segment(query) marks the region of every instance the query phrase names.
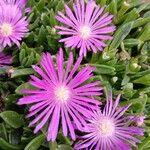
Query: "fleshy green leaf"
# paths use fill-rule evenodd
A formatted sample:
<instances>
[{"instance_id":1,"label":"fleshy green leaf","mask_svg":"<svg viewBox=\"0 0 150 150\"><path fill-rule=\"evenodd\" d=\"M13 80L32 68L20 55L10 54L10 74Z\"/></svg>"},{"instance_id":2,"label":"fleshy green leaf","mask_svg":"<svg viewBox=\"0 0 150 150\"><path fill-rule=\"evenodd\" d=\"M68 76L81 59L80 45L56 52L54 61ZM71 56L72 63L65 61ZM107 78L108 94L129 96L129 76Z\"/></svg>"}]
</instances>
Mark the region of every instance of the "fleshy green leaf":
<instances>
[{"instance_id":1,"label":"fleshy green leaf","mask_svg":"<svg viewBox=\"0 0 150 150\"><path fill-rule=\"evenodd\" d=\"M0 138L0 148L3 150L23 150L24 149L24 145L14 145L9 143L2 138Z\"/></svg>"},{"instance_id":2,"label":"fleshy green leaf","mask_svg":"<svg viewBox=\"0 0 150 150\"><path fill-rule=\"evenodd\" d=\"M135 83L143 84L146 85L150 85L150 74L146 74L148 75L145 75L133 81Z\"/></svg>"},{"instance_id":3,"label":"fleshy green leaf","mask_svg":"<svg viewBox=\"0 0 150 150\"><path fill-rule=\"evenodd\" d=\"M17 112L11 111L5 111L1 113L0 112L0 117L8 124L12 127L14 128L18 128L22 126L24 123L23 119L22 118Z\"/></svg>"},{"instance_id":4,"label":"fleshy green leaf","mask_svg":"<svg viewBox=\"0 0 150 150\"><path fill-rule=\"evenodd\" d=\"M110 66L97 64L91 64L91 65L96 67L96 71L94 71L98 74L105 74L114 75L115 73L115 68Z\"/></svg>"},{"instance_id":5,"label":"fleshy green leaf","mask_svg":"<svg viewBox=\"0 0 150 150\"><path fill-rule=\"evenodd\" d=\"M42 134L40 135L35 138L26 146L24 150L38 150L38 149L45 140L45 136Z\"/></svg>"},{"instance_id":6,"label":"fleshy green leaf","mask_svg":"<svg viewBox=\"0 0 150 150\"><path fill-rule=\"evenodd\" d=\"M115 34L112 42L109 47L109 50L116 49L118 48L121 43L129 33L131 31L133 24L133 22L128 22L130 23L127 23L122 26L117 30Z\"/></svg>"},{"instance_id":7,"label":"fleshy green leaf","mask_svg":"<svg viewBox=\"0 0 150 150\"><path fill-rule=\"evenodd\" d=\"M11 74L11 78L16 78L22 76L33 74L36 72L31 68L25 68L23 69L19 69L13 70L15 71Z\"/></svg>"}]
</instances>

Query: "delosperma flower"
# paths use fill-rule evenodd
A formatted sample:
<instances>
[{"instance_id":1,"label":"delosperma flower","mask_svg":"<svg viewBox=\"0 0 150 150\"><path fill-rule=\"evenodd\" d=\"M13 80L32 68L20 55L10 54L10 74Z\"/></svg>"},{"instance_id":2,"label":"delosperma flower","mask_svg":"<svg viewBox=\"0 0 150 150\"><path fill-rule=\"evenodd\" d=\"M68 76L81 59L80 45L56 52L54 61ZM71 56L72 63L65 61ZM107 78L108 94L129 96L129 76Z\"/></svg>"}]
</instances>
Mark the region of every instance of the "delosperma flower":
<instances>
[{"instance_id":1,"label":"delosperma flower","mask_svg":"<svg viewBox=\"0 0 150 150\"><path fill-rule=\"evenodd\" d=\"M12 57L9 55L7 55L2 52L0 52L0 68L1 66L10 65L12 62Z\"/></svg>"},{"instance_id":2,"label":"delosperma flower","mask_svg":"<svg viewBox=\"0 0 150 150\"><path fill-rule=\"evenodd\" d=\"M144 121L146 117L141 115L135 116L131 115L133 116L128 116L128 118L132 120L132 122L136 124L138 126L142 126L144 123Z\"/></svg>"},{"instance_id":3,"label":"delosperma flower","mask_svg":"<svg viewBox=\"0 0 150 150\"><path fill-rule=\"evenodd\" d=\"M85 148L89 150L131 150L132 146L136 146L136 142L137 143L141 141L137 139L137 136L143 136L143 129L138 127L132 126L130 123L131 120L124 116L124 113L128 110L129 106L123 107L118 108L118 104L120 99L120 95L119 95L116 100L117 101L113 102L112 97L109 99L107 99L107 103L102 111L95 111L92 118L90 119L88 124L88 128L84 130L86 133L86 135L83 135L81 138L82 141L77 144L76 143L75 149L77 149L81 150Z\"/></svg>"},{"instance_id":4,"label":"delosperma flower","mask_svg":"<svg viewBox=\"0 0 150 150\"><path fill-rule=\"evenodd\" d=\"M79 71L76 70L80 67L81 60L82 62L82 57L79 57L73 66L73 55L71 52L65 68L62 48L59 52L57 55L56 60L56 66L52 60L52 56L48 53L44 53L41 59L40 66L42 67L34 66L33 65L33 69L42 77L31 76L30 84L37 88L37 90L23 90L22 92L28 94L19 100L18 103L19 105L28 104L32 105L29 111L28 117L32 117L35 116L35 119L31 122L29 126L32 126L36 124L35 133L37 132L48 122L47 140L55 140L57 136L59 128L59 125L61 125L64 136L70 135L73 140L77 139L76 138L74 128L74 124L79 129L86 126L85 117L90 117L92 114L91 109L95 111L99 109L98 107L100 102L94 99L95 96L101 95L102 87L99 86L99 81L91 82L86 82L93 76L92 73L95 68L88 66L85 67Z\"/></svg>"},{"instance_id":5,"label":"delosperma flower","mask_svg":"<svg viewBox=\"0 0 150 150\"><path fill-rule=\"evenodd\" d=\"M9 5L3 4L5 5L0 5L0 44L2 47L11 46L13 42L14 43L18 46L20 45L19 41L21 41L24 36L25 36L28 31L28 23L26 19L27 18L22 15L22 11L16 6L18 5Z\"/></svg>"},{"instance_id":6,"label":"delosperma flower","mask_svg":"<svg viewBox=\"0 0 150 150\"><path fill-rule=\"evenodd\" d=\"M62 35L65 37L59 41L64 42L66 47L77 48L81 49L80 50L80 56L82 55L86 56L87 52L88 51L92 51L95 53L99 50L101 52L106 45L103 41L108 40L112 38L113 37L109 34L115 31L115 26L111 25L113 16L108 13L104 13L104 8L100 8L93 0L88 0L86 4L85 4L84 0L76 0L76 2L73 6L73 10L71 10L66 4L65 7L66 14L61 13L63 12L58 12L58 14L56 17L57 20L63 24L65 25L61 26L57 26L55 27L59 30L58 34Z\"/></svg>"},{"instance_id":7,"label":"delosperma flower","mask_svg":"<svg viewBox=\"0 0 150 150\"><path fill-rule=\"evenodd\" d=\"M30 12L32 9L28 7L26 7L27 3L27 0L1 0L0 3L0 5L6 5L4 4L9 5L15 5L19 7L23 12Z\"/></svg>"}]
</instances>

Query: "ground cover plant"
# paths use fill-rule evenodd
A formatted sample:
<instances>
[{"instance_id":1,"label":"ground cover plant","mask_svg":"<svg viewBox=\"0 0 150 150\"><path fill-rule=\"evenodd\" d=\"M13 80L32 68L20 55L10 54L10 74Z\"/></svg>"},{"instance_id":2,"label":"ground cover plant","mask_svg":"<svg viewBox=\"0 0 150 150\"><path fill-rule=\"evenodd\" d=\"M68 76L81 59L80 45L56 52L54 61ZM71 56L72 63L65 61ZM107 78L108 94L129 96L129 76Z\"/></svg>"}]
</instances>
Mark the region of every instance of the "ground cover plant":
<instances>
[{"instance_id":1,"label":"ground cover plant","mask_svg":"<svg viewBox=\"0 0 150 150\"><path fill-rule=\"evenodd\" d=\"M0 3L0 149L5 150L67 150L76 149L80 150L84 149L93 150L113 150L117 149L130 150L149 150L150 148L150 87L150 3L139 0L52 0L1 0Z\"/></svg>"}]
</instances>

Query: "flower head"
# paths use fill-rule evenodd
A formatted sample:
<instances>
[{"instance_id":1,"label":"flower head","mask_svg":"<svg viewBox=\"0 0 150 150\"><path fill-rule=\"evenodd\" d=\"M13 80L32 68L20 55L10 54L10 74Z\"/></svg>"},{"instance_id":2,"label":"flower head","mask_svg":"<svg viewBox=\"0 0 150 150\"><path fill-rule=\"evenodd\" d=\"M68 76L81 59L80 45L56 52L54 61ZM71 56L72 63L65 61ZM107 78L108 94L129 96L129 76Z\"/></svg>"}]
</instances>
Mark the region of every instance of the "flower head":
<instances>
[{"instance_id":1,"label":"flower head","mask_svg":"<svg viewBox=\"0 0 150 150\"><path fill-rule=\"evenodd\" d=\"M33 69L42 77L31 76L32 80L31 79L30 84L37 88L37 90L23 90L22 92L28 94L19 100L18 103L19 105L26 104L31 104L32 106L29 111L30 112L28 116L29 117L35 116L35 119L30 123L30 127L37 123L37 125L34 131L35 133L39 131L47 122L49 123L48 132L47 131L48 136L47 137L48 141L50 140L54 141L56 139L59 128L60 121L61 121L62 129L64 135L67 136L69 132L73 140L77 139L76 138L74 129L74 125L76 125L78 129L82 127L86 126L85 116L89 118L92 114L91 110L97 110L100 102L94 99L94 96L101 95L102 88L98 86L100 82L87 83L87 80L93 76L92 73L95 68L88 66L85 67L78 72L76 71L79 67L82 60L82 56L78 58L74 66L73 63L73 55L71 52L65 68L62 48L59 52L57 55L56 60L56 67L53 62L51 55L48 53L43 54L42 58L40 63L41 67L33 66Z\"/></svg>"},{"instance_id":2,"label":"flower head","mask_svg":"<svg viewBox=\"0 0 150 150\"><path fill-rule=\"evenodd\" d=\"M0 52L0 67L3 66L8 65L12 63L12 57L9 55L7 55L2 52Z\"/></svg>"},{"instance_id":3,"label":"flower head","mask_svg":"<svg viewBox=\"0 0 150 150\"><path fill-rule=\"evenodd\" d=\"M132 122L136 124L138 126L142 126L144 123L144 121L146 117L141 115L137 115L139 116L128 116L128 118L132 120Z\"/></svg>"},{"instance_id":4,"label":"flower head","mask_svg":"<svg viewBox=\"0 0 150 150\"><path fill-rule=\"evenodd\" d=\"M119 95L114 103L113 104L112 96L109 101L108 99L103 111L96 111L93 116L89 121L88 126L88 131L86 128L85 131L87 134L82 137L83 141L75 146L75 149L80 149L80 150L85 148L99 150L116 150L114 149L121 150L130 150L132 146L136 146L136 142L140 142L137 138L137 136L142 136L143 134L143 129L138 127L133 126L132 127L130 123L131 121L129 118L127 122L127 117L124 116L124 114L127 110L129 106L119 108L117 107L120 99L120 95Z\"/></svg>"},{"instance_id":5,"label":"flower head","mask_svg":"<svg viewBox=\"0 0 150 150\"><path fill-rule=\"evenodd\" d=\"M1 0L0 3L0 5L15 5L20 8L23 12L30 12L31 10L31 8L27 7L26 8L27 2L27 0Z\"/></svg>"},{"instance_id":6,"label":"flower head","mask_svg":"<svg viewBox=\"0 0 150 150\"><path fill-rule=\"evenodd\" d=\"M18 46L20 45L19 41L21 41L23 37L24 37L28 30L27 25L28 27L28 22L26 21L26 17L23 16L21 10L15 5L7 5L5 4L0 6L0 43L3 47L10 46L14 43Z\"/></svg>"},{"instance_id":7,"label":"flower head","mask_svg":"<svg viewBox=\"0 0 150 150\"><path fill-rule=\"evenodd\" d=\"M82 55L86 56L87 52L91 50L95 53L99 50L102 51L103 49L106 45L103 40L107 40L113 38L108 34L113 32L115 30L115 26L111 25L113 16L108 14L109 13L102 13L104 12L104 8L99 8L101 7L97 6L93 0L90 0L85 4L84 0L76 0L76 2L73 6L73 11L66 5L65 4L66 15L60 12L57 14L56 19L60 22L64 24L64 26L57 26L55 27L61 31L57 32L61 35L65 36L64 38L60 40L60 42L64 42L67 48L68 47L75 48L79 48L80 50L80 56Z\"/></svg>"}]
</instances>

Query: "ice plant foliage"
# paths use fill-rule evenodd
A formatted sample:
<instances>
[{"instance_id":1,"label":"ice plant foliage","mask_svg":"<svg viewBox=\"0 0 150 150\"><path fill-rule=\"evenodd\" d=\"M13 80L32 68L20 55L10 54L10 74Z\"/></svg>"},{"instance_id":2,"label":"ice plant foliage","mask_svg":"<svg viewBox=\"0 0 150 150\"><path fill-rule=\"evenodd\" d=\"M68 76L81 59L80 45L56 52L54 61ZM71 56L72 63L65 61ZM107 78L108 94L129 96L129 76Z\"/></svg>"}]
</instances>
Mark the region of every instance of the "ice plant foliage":
<instances>
[{"instance_id":1,"label":"ice plant foliage","mask_svg":"<svg viewBox=\"0 0 150 150\"><path fill-rule=\"evenodd\" d=\"M92 51L95 53L99 50L101 52L106 45L103 41L108 40L112 38L109 34L113 32L115 30L115 26L111 25L113 16L108 13L104 13L104 8L100 8L93 0L88 0L86 4L83 0L76 0L75 4L73 4L73 10L71 10L66 4L65 7L66 14L61 13L63 12L58 12L58 14L55 18L60 22L64 24L63 26L57 26L55 27L59 30L59 34L64 36L64 38L60 40L60 42L64 42L66 47L77 48L81 49L80 50L80 56L82 55L86 56L87 52L88 51Z\"/></svg>"},{"instance_id":2,"label":"ice plant foliage","mask_svg":"<svg viewBox=\"0 0 150 150\"><path fill-rule=\"evenodd\" d=\"M94 96L100 96L102 88L98 85L101 84L97 81L88 83L85 82L93 76L92 73L95 68L88 66L85 67L79 71L77 71L79 67L83 57L79 57L73 66L73 55L71 52L65 68L62 48L57 55L56 60L56 67L52 60L52 56L48 53L44 53L40 63L41 67L33 66L33 69L42 77L31 76L32 80L31 79L30 84L37 88L37 90L25 90L21 91L26 94L28 94L19 100L18 103L19 105L28 104L32 105L29 111L28 117L32 117L35 116L35 118L30 124L30 126L36 125L34 132L38 132L48 121L48 126L47 137L48 141L50 140L54 141L56 139L60 123L61 125L64 136L67 136L69 132L71 137L74 141L76 138L74 128L74 124L78 128L85 127L86 125L85 117L90 117L92 114L91 109L97 111L100 102L94 99Z\"/></svg>"},{"instance_id":3,"label":"ice plant foliage","mask_svg":"<svg viewBox=\"0 0 150 150\"><path fill-rule=\"evenodd\" d=\"M94 149L97 150L116 150L114 149L121 150L131 150L132 146L136 146L136 143L140 142L137 138L137 136L142 136L143 134L143 129L139 128L140 127L131 126L130 122L131 120L124 116L124 114L127 110L129 106L118 108L118 104L120 99L120 95L119 95L116 100L117 101L113 102L112 97L108 100L103 110L104 111L96 111L93 115L93 116L89 121L88 126L88 130L84 130L87 134L81 137L82 141L75 146L75 149L79 149L80 150L86 148L90 150Z\"/></svg>"},{"instance_id":4,"label":"ice plant foliage","mask_svg":"<svg viewBox=\"0 0 150 150\"><path fill-rule=\"evenodd\" d=\"M11 46L13 42L14 43L18 46L20 45L19 41L23 40L22 39L28 31L27 25L28 27L28 21L27 23L26 17L23 16L22 12L18 6L17 5L3 4L4 5L0 5L0 44L2 47Z\"/></svg>"},{"instance_id":5,"label":"ice plant foliage","mask_svg":"<svg viewBox=\"0 0 150 150\"><path fill-rule=\"evenodd\" d=\"M0 68L1 66L10 65L12 63L12 59L10 55L7 55L2 52L0 52Z\"/></svg>"}]
</instances>

